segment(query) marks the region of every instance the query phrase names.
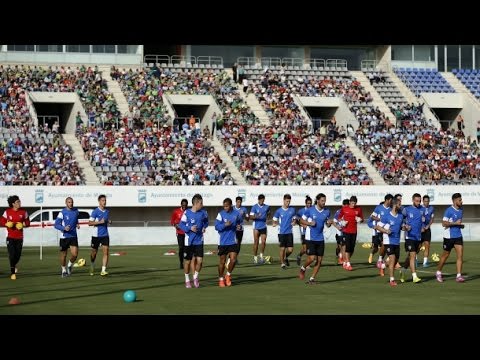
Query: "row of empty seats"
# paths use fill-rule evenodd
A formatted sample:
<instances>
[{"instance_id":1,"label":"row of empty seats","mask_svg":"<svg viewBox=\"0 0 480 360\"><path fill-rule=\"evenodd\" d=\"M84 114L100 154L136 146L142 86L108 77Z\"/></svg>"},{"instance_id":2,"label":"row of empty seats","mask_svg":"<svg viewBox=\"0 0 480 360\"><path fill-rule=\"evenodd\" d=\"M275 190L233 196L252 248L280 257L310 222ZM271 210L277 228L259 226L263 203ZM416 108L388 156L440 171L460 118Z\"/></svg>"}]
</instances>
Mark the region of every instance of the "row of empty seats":
<instances>
[{"instance_id":1,"label":"row of empty seats","mask_svg":"<svg viewBox=\"0 0 480 360\"><path fill-rule=\"evenodd\" d=\"M453 71L454 69L452 71L456 76L459 81L461 81L464 86L478 99L480 99L480 72L475 69L471 70L469 69L463 70L465 69L460 69L460 71Z\"/></svg>"},{"instance_id":2,"label":"row of empty seats","mask_svg":"<svg viewBox=\"0 0 480 360\"><path fill-rule=\"evenodd\" d=\"M397 75L410 89L416 96L420 96L421 93L455 93L455 91L451 85L446 81L436 69L395 68L394 70Z\"/></svg>"}]
</instances>

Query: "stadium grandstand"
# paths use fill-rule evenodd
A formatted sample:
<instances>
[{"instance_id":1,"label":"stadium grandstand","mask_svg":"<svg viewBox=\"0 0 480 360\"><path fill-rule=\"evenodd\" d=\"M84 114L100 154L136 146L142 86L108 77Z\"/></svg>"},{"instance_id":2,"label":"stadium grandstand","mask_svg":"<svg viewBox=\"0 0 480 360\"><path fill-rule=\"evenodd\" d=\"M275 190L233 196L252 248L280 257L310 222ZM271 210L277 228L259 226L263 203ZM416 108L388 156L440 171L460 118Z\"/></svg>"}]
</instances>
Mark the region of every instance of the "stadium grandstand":
<instances>
[{"instance_id":1,"label":"stadium grandstand","mask_svg":"<svg viewBox=\"0 0 480 360\"><path fill-rule=\"evenodd\" d=\"M305 46L236 46L190 45L168 46L126 45L0 45L0 184L7 186L134 186L139 188L138 202L142 204L146 191L149 198L155 198L152 186L171 187L172 199L179 187L202 186L205 190L219 186L230 186L250 204L262 190L254 191L256 186L285 186L293 195L292 203L298 205L313 186L330 186L336 205L341 202L339 194L361 186L423 186L430 193L438 186L478 185L480 169L478 143L480 132L480 105L478 97L477 45ZM166 206L177 206L173 199ZM366 194L375 192L373 187Z\"/></svg>"},{"instance_id":2,"label":"stadium grandstand","mask_svg":"<svg viewBox=\"0 0 480 360\"><path fill-rule=\"evenodd\" d=\"M2 45L0 53L0 125L0 185L337 185L436 185L477 184L479 172L478 145L480 109L476 63L477 46L410 45L333 47L235 46L228 47L191 45L151 49L138 45ZM154 54L164 49L171 54Z\"/></svg>"}]
</instances>

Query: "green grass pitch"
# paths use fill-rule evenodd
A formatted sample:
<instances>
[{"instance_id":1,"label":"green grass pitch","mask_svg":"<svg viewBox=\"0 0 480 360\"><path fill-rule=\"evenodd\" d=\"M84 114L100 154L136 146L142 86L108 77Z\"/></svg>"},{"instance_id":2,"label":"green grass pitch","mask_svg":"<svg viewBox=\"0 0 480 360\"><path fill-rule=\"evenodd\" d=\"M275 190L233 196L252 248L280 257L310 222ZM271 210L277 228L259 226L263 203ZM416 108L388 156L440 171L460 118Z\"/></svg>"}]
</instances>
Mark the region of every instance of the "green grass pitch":
<instances>
[{"instance_id":1,"label":"green grass pitch","mask_svg":"<svg viewBox=\"0 0 480 360\"><path fill-rule=\"evenodd\" d=\"M205 255L203 269L200 275L201 288L185 289L183 271L178 268L178 257L162 255L169 249L176 249L176 246L136 246L128 247L112 246L111 253L125 251L125 256L110 256L109 277L100 277L101 250L97 259L95 276L89 276L89 248L80 248L79 258L87 259L86 267L75 268L71 277L61 278L57 248L43 248L43 260L39 260L39 248L25 247L19 266L17 281L10 281L6 247L0 248L0 315L42 315L49 314L70 315L82 314L103 315L158 314L162 315L189 314L279 314L283 315L312 314L326 315L351 314L480 314L479 298L480 294L480 242L466 242L463 271L467 281L463 284L455 282L455 252L451 254L443 270L446 274L444 283L438 283L434 276L436 267L419 268L419 276L423 279L422 283L412 284L410 271L405 283L393 288L388 285L388 276L380 277L374 264L367 264L369 250L358 244L352 260L354 271L348 272L335 264L334 244L327 244L323 264L317 277L317 284L309 285L299 279L295 256L299 248L297 244L291 259L291 267L283 271L278 262L278 245L269 242L265 254L273 256L273 264L257 266L252 263L251 244L243 244L239 264L233 272L233 287L218 288L217 255ZM127 290L136 290L138 300L130 304L123 301L123 293ZM433 243L433 251L441 254L441 243ZM22 302L18 305L7 304L12 297L16 297ZM217 248L213 246L206 246L205 251ZM307 270L307 280L311 270Z\"/></svg>"}]
</instances>

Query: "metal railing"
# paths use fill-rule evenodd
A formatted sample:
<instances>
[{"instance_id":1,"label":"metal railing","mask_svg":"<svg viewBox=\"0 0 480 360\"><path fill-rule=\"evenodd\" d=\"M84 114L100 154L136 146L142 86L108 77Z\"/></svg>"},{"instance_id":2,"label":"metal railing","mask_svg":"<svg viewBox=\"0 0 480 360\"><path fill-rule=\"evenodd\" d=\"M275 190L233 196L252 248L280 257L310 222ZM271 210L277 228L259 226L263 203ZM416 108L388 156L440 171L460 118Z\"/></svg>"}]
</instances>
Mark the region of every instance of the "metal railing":
<instances>
[{"instance_id":1,"label":"metal railing","mask_svg":"<svg viewBox=\"0 0 480 360\"><path fill-rule=\"evenodd\" d=\"M282 65L282 59L278 57L263 57L259 60L261 61L261 66L263 67L267 67L271 68Z\"/></svg>"},{"instance_id":2,"label":"metal railing","mask_svg":"<svg viewBox=\"0 0 480 360\"><path fill-rule=\"evenodd\" d=\"M255 57L239 57L237 60L237 65L246 66L257 68L264 67L275 68L278 66L297 66L302 69L313 68L322 70L325 68L329 68L329 70L343 70L348 69L348 62L344 59L316 59L290 58L268 57L257 58Z\"/></svg>"},{"instance_id":3,"label":"metal railing","mask_svg":"<svg viewBox=\"0 0 480 360\"><path fill-rule=\"evenodd\" d=\"M179 67L183 67L191 65L197 64L197 61L195 57L191 56L176 55L172 55L170 58L170 62L168 66L172 66L177 67L177 64Z\"/></svg>"},{"instance_id":4,"label":"metal railing","mask_svg":"<svg viewBox=\"0 0 480 360\"><path fill-rule=\"evenodd\" d=\"M311 68L320 68L323 70L324 67L325 69L325 59L308 59L308 64L309 64Z\"/></svg>"},{"instance_id":5,"label":"metal railing","mask_svg":"<svg viewBox=\"0 0 480 360\"><path fill-rule=\"evenodd\" d=\"M343 69L347 69L347 60L343 59L327 59L326 62L326 67L334 70Z\"/></svg>"},{"instance_id":6,"label":"metal railing","mask_svg":"<svg viewBox=\"0 0 480 360\"><path fill-rule=\"evenodd\" d=\"M223 57L217 56L198 56L170 55L144 55L144 66L153 67L151 66L172 67L187 67L201 65L205 67L223 67Z\"/></svg>"},{"instance_id":7,"label":"metal railing","mask_svg":"<svg viewBox=\"0 0 480 360\"><path fill-rule=\"evenodd\" d=\"M257 63L259 68L260 64L260 59L255 57L238 57L237 60L237 65L252 67L257 67Z\"/></svg>"},{"instance_id":8,"label":"metal railing","mask_svg":"<svg viewBox=\"0 0 480 360\"><path fill-rule=\"evenodd\" d=\"M377 62L376 60L362 60L361 63L361 71L365 72L368 71L374 71L376 70Z\"/></svg>"},{"instance_id":9,"label":"metal railing","mask_svg":"<svg viewBox=\"0 0 480 360\"><path fill-rule=\"evenodd\" d=\"M171 63L170 58L168 55L145 55L144 58L144 63L146 63L148 67L149 66L153 66L156 64L166 64Z\"/></svg>"},{"instance_id":10,"label":"metal railing","mask_svg":"<svg viewBox=\"0 0 480 360\"><path fill-rule=\"evenodd\" d=\"M44 127L46 123L50 123L49 127L52 128L53 123L58 122L59 125L60 123L59 116L53 115L37 115L38 121L38 126L40 126Z\"/></svg>"},{"instance_id":11,"label":"metal railing","mask_svg":"<svg viewBox=\"0 0 480 360\"><path fill-rule=\"evenodd\" d=\"M204 64L206 65L213 66L211 65L223 66L223 58L219 56L198 56L196 60L198 65Z\"/></svg>"},{"instance_id":12,"label":"metal railing","mask_svg":"<svg viewBox=\"0 0 480 360\"><path fill-rule=\"evenodd\" d=\"M304 66L304 59L302 58L282 58L281 61L283 66L298 66L299 68L303 68Z\"/></svg>"}]
</instances>

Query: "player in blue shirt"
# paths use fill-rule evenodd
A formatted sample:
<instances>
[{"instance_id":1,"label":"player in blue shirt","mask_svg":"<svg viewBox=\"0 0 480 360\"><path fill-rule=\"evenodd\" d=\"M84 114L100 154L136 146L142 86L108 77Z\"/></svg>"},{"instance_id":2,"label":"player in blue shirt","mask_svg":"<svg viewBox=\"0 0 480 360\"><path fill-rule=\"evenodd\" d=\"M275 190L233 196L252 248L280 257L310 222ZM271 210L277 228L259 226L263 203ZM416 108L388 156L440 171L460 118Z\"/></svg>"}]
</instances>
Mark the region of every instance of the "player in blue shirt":
<instances>
[{"instance_id":1,"label":"player in blue shirt","mask_svg":"<svg viewBox=\"0 0 480 360\"><path fill-rule=\"evenodd\" d=\"M412 205L404 207L402 214L404 215L405 229L405 249L408 254L401 269L401 276L400 280L403 284L406 270L410 267L412 274L412 279L415 284L421 281L416 272L416 256L419 251L421 243L421 234L423 230L423 225L424 211L421 205L421 196L418 192L412 195Z\"/></svg>"},{"instance_id":2,"label":"player in blue shirt","mask_svg":"<svg viewBox=\"0 0 480 360\"><path fill-rule=\"evenodd\" d=\"M430 205L430 198L428 195L424 195L422 199L423 201L424 218L423 224L424 230L421 235L422 245L424 249L423 267L429 267L430 265L428 259L430 251L431 235L431 226L434 220L434 207Z\"/></svg>"},{"instance_id":3,"label":"player in blue shirt","mask_svg":"<svg viewBox=\"0 0 480 360\"><path fill-rule=\"evenodd\" d=\"M372 263L373 259L373 255L377 252L379 252L379 256L377 262L377 267L380 271L380 275L384 276L383 268L382 267L383 261L383 257L385 254L385 250L382 243L383 238L382 234L375 229L376 223L381 220L382 216L390 212L391 208L391 203L394 198L392 194L388 194L384 196L384 201L378 205L377 205L367 221L367 225L372 229L372 248L368 260L369 263Z\"/></svg>"},{"instance_id":4,"label":"player in blue shirt","mask_svg":"<svg viewBox=\"0 0 480 360\"><path fill-rule=\"evenodd\" d=\"M275 211L273 218L273 227L279 226L279 231L278 235L280 250L280 258L281 268L285 270L289 263L288 257L293 251L293 226L297 223L296 212L294 208L290 206L291 198L291 194L285 194L283 198L283 206Z\"/></svg>"},{"instance_id":5,"label":"player in blue shirt","mask_svg":"<svg viewBox=\"0 0 480 360\"><path fill-rule=\"evenodd\" d=\"M200 284L199 281L199 272L201 271L202 267L204 251L204 234L208 225L208 214L203 208L203 197L199 194L195 194L192 199L192 207L184 211L184 213L178 226L185 232L185 245L184 249L185 253L184 260L185 284L186 288L191 288L190 278L189 276L191 267L194 272L193 279L195 288L198 288ZM193 264L191 264L193 258Z\"/></svg>"},{"instance_id":6,"label":"player in blue shirt","mask_svg":"<svg viewBox=\"0 0 480 360\"><path fill-rule=\"evenodd\" d=\"M236 232L241 228L243 221L243 215L237 210L233 208L231 198L226 198L223 202L223 210L218 213L215 223L215 228L219 235L219 243L218 247L219 263L218 269L219 277L219 287L232 286L231 275L236 264L236 260L238 252L238 245L236 237ZM227 272L224 280L224 274L227 255L230 260L227 265Z\"/></svg>"},{"instance_id":7,"label":"player in blue shirt","mask_svg":"<svg viewBox=\"0 0 480 360\"><path fill-rule=\"evenodd\" d=\"M55 221L54 227L61 232L59 243L60 249L60 258L62 273L61 272L62 277L67 277L72 273L72 269L78 255L78 238L76 230L80 227L78 221L79 214L78 209L73 207L74 202L72 197L67 197L65 201L66 207L59 212ZM71 255L67 267L66 261L67 251L70 248Z\"/></svg>"},{"instance_id":8,"label":"player in blue shirt","mask_svg":"<svg viewBox=\"0 0 480 360\"><path fill-rule=\"evenodd\" d=\"M389 259L389 270L390 280L389 282L391 286L397 286L394 276L395 265L399 259L400 253L400 239L401 231L404 226L404 217L400 210L401 203L399 200L392 197L389 202L391 205L390 211L383 215L380 220L376 221L374 229L383 234L383 242L386 253Z\"/></svg>"},{"instance_id":9,"label":"player in blue shirt","mask_svg":"<svg viewBox=\"0 0 480 360\"><path fill-rule=\"evenodd\" d=\"M311 284L315 284L315 278L319 270L324 254L325 244L323 230L324 232L324 226L330 227L332 223L330 216L330 210L325 207L326 199L326 195L320 192L316 197L316 205L309 208L307 212L302 216L301 223L308 226L306 230L305 238L307 243L307 253L308 257L304 265L300 268L299 277L302 281L305 276L306 269L312 262L316 261L313 271L308 283Z\"/></svg>"},{"instance_id":10,"label":"player in blue shirt","mask_svg":"<svg viewBox=\"0 0 480 360\"><path fill-rule=\"evenodd\" d=\"M305 232L306 226L302 224L298 221L301 238L301 249L297 256L296 260L298 267L299 265L300 267L302 255L306 253ZM302 208L298 210L297 215L297 219L301 219L306 210L312 206L312 201L311 197L307 195L305 201L305 207Z\"/></svg>"},{"instance_id":11,"label":"player in blue shirt","mask_svg":"<svg viewBox=\"0 0 480 360\"><path fill-rule=\"evenodd\" d=\"M265 197L262 193L258 197L258 203L254 205L251 209L250 213L250 217L253 221L253 239L254 237L253 252L254 258L253 260L255 264L264 264L265 261L263 257L266 245L267 231L267 223L268 217L270 213L270 206L265 204L264 205ZM261 241L260 259L257 258L257 254L258 250L259 240Z\"/></svg>"},{"instance_id":12,"label":"player in blue shirt","mask_svg":"<svg viewBox=\"0 0 480 360\"><path fill-rule=\"evenodd\" d=\"M463 257L463 237L461 229L464 229L463 218L463 206L462 197L460 193L454 193L452 196L453 205L446 209L442 221L442 226L444 227L443 252L437 267L436 278L438 282L443 282L442 269L451 252L452 248L455 248L456 254L456 271L457 269L456 281L462 284L465 280L462 275Z\"/></svg>"},{"instance_id":13,"label":"player in blue shirt","mask_svg":"<svg viewBox=\"0 0 480 360\"><path fill-rule=\"evenodd\" d=\"M238 257L240 251L244 233L244 226L243 228L244 221L249 221L249 214L246 208L247 207L242 206L243 199L241 196L237 196L236 199L236 204L234 208L234 209L240 213L241 217L241 224L238 230L236 230L236 237L238 248L237 258L236 262L237 266L239 264ZM227 261L227 267L228 265L228 259Z\"/></svg>"},{"instance_id":14,"label":"player in blue shirt","mask_svg":"<svg viewBox=\"0 0 480 360\"><path fill-rule=\"evenodd\" d=\"M106 270L109 259L109 238L108 225L112 223L109 217L109 211L106 207L106 195L99 195L98 200L99 206L93 210L89 220L89 226L94 226L94 228L91 240L91 251L90 260L91 258L90 275L94 276L94 265L99 246L102 245L102 251L103 251L101 276L106 276L109 274Z\"/></svg>"}]
</instances>

